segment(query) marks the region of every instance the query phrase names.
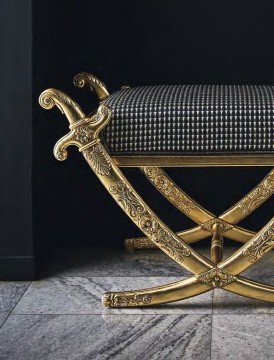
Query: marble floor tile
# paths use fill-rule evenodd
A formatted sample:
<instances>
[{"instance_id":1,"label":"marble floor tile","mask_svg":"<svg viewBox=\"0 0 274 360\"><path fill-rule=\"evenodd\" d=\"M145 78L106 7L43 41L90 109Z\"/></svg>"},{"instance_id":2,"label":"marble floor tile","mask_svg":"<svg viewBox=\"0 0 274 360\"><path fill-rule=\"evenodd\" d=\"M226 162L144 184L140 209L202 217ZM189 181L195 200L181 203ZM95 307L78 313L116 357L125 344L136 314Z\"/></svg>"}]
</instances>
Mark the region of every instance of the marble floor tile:
<instances>
[{"instance_id":1,"label":"marble floor tile","mask_svg":"<svg viewBox=\"0 0 274 360\"><path fill-rule=\"evenodd\" d=\"M0 330L0 360L7 360L106 360L124 360L128 359L137 360L185 359L210 360L211 324L211 315L154 315L140 316L136 315L120 316L107 315L103 316L97 315L36 315L32 316L22 315L11 315Z\"/></svg>"},{"instance_id":2,"label":"marble floor tile","mask_svg":"<svg viewBox=\"0 0 274 360\"><path fill-rule=\"evenodd\" d=\"M47 265L45 270L41 275L42 278L54 276L64 277L79 276L85 277L112 276L172 276L188 276L189 272L173 261L165 254L161 251L157 250L149 250L127 251L123 249L109 249L107 252L101 249L83 248L82 247L56 251L51 262ZM248 269L243 275L248 276L252 276L263 273L267 276L274 275L274 251L268 254L258 263ZM195 249L205 256L210 256L210 240L204 240L203 244L193 244ZM227 246L225 249L225 258L230 255L241 245L237 246Z\"/></svg>"},{"instance_id":3,"label":"marble floor tile","mask_svg":"<svg viewBox=\"0 0 274 360\"><path fill-rule=\"evenodd\" d=\"M42 278L49 276L59 276L63 277L78 276L90 277L95 276L166 276L187 276L189 272L183 269L180 265L173 261L165 254L158 250L149 250L127 251L123 249L111 249L107 251L99 249L72 249L65 252L56 253L48 269L41 274Z\"/></svg>"},{"instance_id":4,"label":"marble floor tile","mask_svg":"<svg viewBox=\"0 0 274 360\"><path fill-rule=\"evenodd\" d=\"M86 277L97 276L177 276L180 274L188 275L189 273L162 252L158 250L149 250L127 251L124 249L95 249L91 247L73 247L64 249L56 249L53 255L50 264L47 263L41 277L59 276L63 277L68 276L82 276ZM264 273L267 275L274 275L274 250L263 258L264 259L248 269L245 274L249 276ZM200 243L192 244L193 247L206 256L210 256L210 239L207 239ZM230 242L227 246L225 239L225 258L230 255L242 245L240 243L234 246Z\"/></svg>"},{"instance_id":5,"label":"marble floor tile","mask_svg":"<svg viewBox=\"0 0 274 360\"><path fill-rule=\"evenodd\" d=\"M29 282L16 282L0 281L0 327L6 318L15 306L19 300L26 290L29 285Z\"/></svg>"},{"instance_id":6,"label":"marble floor tile","mask_svg":"<svg viewBox=\"0 0 274 360\"><path fill-rule=\"evenodd\" d=\"M56 249L52 257L52 261L45 268L41 275L42 278L54 276L59 276L63 277L70 276L82 276L86 277L99 276L178 276L189 275L189 272L172 260L160 250L140 250L130 251L123 249L109 249L106 251L102 249L85 248L81 247L77 248L72 248L64 249ZM192 244L202 255L209 256L210 252L209 247L205 246L211 244L206 239L202 245Z\"/></svg>"},{"instance_id":7,"label":"marble floor tile","mask_svg":"<svg viewBox=\"0 0 274 360\"><path fill-rule=\"evenodd\" d=\"M253 359L264 360L269 360L274 358L274 315L249 315L231 315L213 315L212 330L212 346L211 355L212 360L226 359L229 360L249 360Z\"/></svg>"},{"instance_id":8,"label":"marble floor tile","mask_svg":"<svg viewBox=\"0 0 274 360\"><path fill-rule=\"evenodd\" d=\"M181 301L152 307L140 308L118 309L111 309L103 308L101 304L101 297L106 291L135 289L139 289L151 287L173 282L181 279L170 277L95 277L91 278L77 277L56 277L45 280L33 282L13 311L13 314L99 314L106 313L119 314L123 313L128 314L212 314L212 293L208 292L199 296Z\"/></svg>"}]
</instances>

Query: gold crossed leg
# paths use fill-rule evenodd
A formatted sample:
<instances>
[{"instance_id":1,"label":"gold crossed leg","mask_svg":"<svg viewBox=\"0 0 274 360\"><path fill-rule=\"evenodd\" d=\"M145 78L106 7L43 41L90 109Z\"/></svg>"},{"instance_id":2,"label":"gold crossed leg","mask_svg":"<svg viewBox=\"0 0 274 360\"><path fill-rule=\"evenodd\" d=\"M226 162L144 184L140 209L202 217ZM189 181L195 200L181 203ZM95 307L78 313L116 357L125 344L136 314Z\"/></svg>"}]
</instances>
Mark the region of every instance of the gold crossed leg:
<instances>
[{"instance_id":1,"label":"gold crossed leg","mask_svg":"<svg viewBox=\"0 0 274 360\"><path fill-rule=\"evenodd\" d=\"M69 97L61 91L54 89L48 89L41 94L39 101L42 107L49 109L56 105L68 118L70 125L70 132L57 142L54 151L55 157L59 160L65 160L67 156L66 148L70 145L76 145L96 175L113 198L150 241L180 265L194 274L192 277L167 285L149 289L124 292L113 292L103 295L103 305L112 307L145 306L175 301L203 293L217 287L238 294L262 300L274 302L274 287L259 283L253 282L237 275L255 263L274 247L274 218L257 234L250 239L237 251L227 259L216 264L203 256L189 246L186 241L175 233L157 217L131 185L115 163L102 144L99 137L100 132L111 118L111 112L109 108L103 105L99 106L97 113L86 116L80 107ZM81 87L87 85L96 87L100 87L101 99L105 96L104 85L100 85L100 81L92 75L84 73L77 76L74 82Z\"/></svg>"},{"instance_id":2,"label":"gold crossed leg","mask_svg":"<svg viewBox=\"0 0 274 360\"><path fill-rule=\"evenodd\" d=\"M274 193L274 169L269 173L255 188L228 210L218 217L202 207L175 184L161 168L157 167L141 167L142 172L167 200L171 202L177 209L200 225L194 228L179 232L178 235L183 238L187 243L192 243L208 237L210 233L214 235L214 227L217 223L221 228L222 232L226 237L239 242L244 243L254 236L255 233L246 229L236 226L238 222L253 212ZM140 237L142 238L133 238L125 240L125 247L129 249L154 249L156 248L148 238Z\"/></svg>"}]
</instances>

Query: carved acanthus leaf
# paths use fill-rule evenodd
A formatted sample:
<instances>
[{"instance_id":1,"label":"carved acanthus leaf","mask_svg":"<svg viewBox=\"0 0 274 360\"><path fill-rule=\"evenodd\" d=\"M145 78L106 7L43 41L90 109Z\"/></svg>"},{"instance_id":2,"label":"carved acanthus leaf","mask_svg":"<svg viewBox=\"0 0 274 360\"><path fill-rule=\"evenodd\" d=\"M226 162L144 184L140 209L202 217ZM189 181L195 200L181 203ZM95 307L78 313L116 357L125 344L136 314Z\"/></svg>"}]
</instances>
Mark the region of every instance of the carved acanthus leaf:
<instances>
[{"instance_id":1,"label":"carved acanthus leaf","mask_svg":"<svg viewBox=\"0 0 274 360\"><path fill-rule=\"evenodd\" d=\"M88 150L84 152L85 157L86 159L92 167L95 172L101 175L109 175L110 173L111 165L109 159L107 158L102 150L100 145L96 145L90 150Z\"/></svg>"}]
</instances>

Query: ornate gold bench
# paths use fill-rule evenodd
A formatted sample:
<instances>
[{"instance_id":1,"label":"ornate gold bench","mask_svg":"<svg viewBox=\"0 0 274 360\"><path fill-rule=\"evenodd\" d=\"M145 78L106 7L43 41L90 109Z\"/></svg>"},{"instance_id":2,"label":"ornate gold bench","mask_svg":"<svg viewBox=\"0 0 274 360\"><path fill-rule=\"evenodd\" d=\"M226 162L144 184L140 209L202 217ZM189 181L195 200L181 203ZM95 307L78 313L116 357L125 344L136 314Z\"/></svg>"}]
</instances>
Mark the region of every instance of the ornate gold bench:
<instances>
[{"instance_id":1,"label":"ornate gold bench","mask_svg":"<svg viewBox=\"0 0 274 360\"><path fill-rule=\"evenodd\" d=\"M250 214L274 193L274 170L253 190L231 208L219 216L214 215L201 206L178 187L166 174L161 167L176 166L272 166L274 162L274 87L259 85L195 85L149 86L132 88L126 87L110 95L102 82L92 74L82 73L74 77L74 84L79 87L90 86L99 97L100 105L96 111L86 115L76 102L64 93L55 89L44 90L39 99L40 105L47 109L57 106L66 116L69 122L70 132L57 142L54 151L55 157L59 160L65 160L67 156L67 146L76 145L92 169L113 198L143 233L146 237L126 240L126 246L133 248L159 248L180 265L194 274L188 278L171 284L149 289L106 293L103 297L103 304L108 307L146 306L176 301L197 295L218 288L256 299L274 302L274 287L241 277L240 273L256 263L274 247L274 217L257 233L237 226L238 222ZM137 166L157 189L178 209L197 223L196 227L177 234L162 222L135 190L120 170L124 166ZM188 245L212 234L211 259L207 259ZM223 235L244 244L232 255L223 261Z\"/></svg>"}]
</instances>

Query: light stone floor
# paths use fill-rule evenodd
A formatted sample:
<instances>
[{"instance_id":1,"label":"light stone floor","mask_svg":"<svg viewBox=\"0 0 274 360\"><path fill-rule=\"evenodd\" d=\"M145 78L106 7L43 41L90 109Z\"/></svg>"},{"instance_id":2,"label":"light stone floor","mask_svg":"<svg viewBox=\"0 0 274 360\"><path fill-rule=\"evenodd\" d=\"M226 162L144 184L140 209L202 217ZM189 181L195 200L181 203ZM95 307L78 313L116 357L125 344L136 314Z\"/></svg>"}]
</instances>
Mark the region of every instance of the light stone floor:
<instances>
[{"instance_id":1,"label":"light stone floor","mask_svg":"<svg viewBox=\"0 0 274 360\"><path fill-rule=\"evenodd\" d=\"M155 360L162 359L209 359L254 360L274 359L274 304L260 302L237 296L221 290L216 290L188 300L150 308L124 309L104 309L101 305L101 295L108 290L139 289L169 282L188 276L187 272L159 251L137 251L128 253L124 251L109 251L108 256L99 250L92 252L73 249L70 253L61 251L52 260L50 271L44 274L43 279L35 282L0 282L0 360L21 360L44 359L61 360L84 359ZM274 284L274 251L265 257L262 262L248 270L245 275L253 279ZM225 255L229 255L235 249L229 248ZM202 254L208 255L206 251L201 249Z\"/></svg>"}]
</instances>

